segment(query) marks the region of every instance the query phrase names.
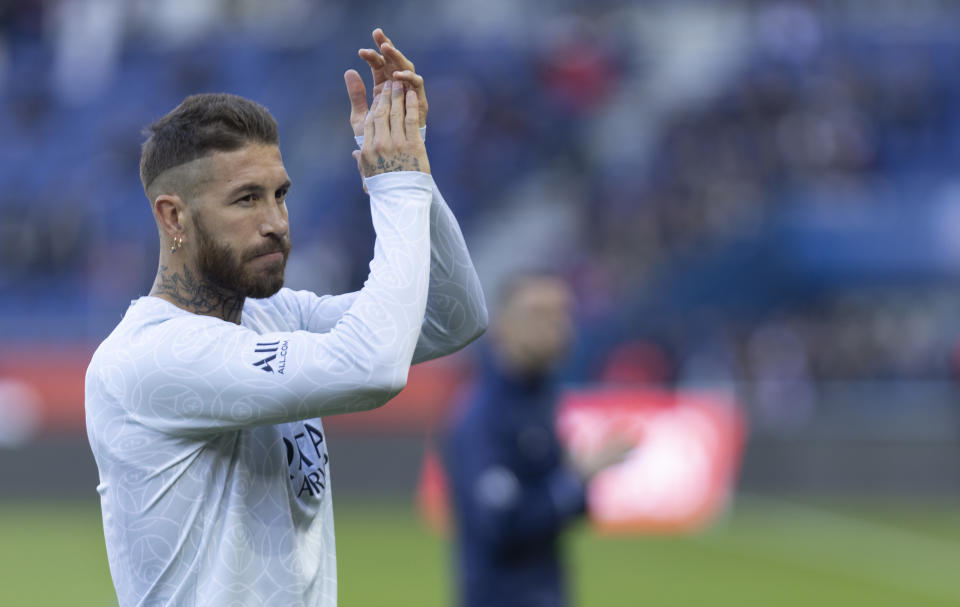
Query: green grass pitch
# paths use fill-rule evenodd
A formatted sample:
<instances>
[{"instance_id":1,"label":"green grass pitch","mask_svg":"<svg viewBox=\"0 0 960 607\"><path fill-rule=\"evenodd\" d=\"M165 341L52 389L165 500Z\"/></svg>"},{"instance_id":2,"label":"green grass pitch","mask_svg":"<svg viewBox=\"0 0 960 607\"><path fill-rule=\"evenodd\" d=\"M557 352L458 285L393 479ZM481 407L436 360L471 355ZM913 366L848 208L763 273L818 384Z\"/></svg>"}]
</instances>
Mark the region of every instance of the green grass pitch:
<instances>
[{"instance_id":1,"label":"green grass pitch","mask_svg":"<svg viewBox=\"0 0 960 607\"><path fill-rule=\"evenodd\" d=\"M731 514L709 531L689 538L599 538L582 524L568 534L568 553L576 605L589 607L688 606L927 606L960 606L960 506L957 502L915 503L868 500L811 503L754 497L739 499ZM116 604L108 572L96 501L0 501L0 605L37 605L107 606ZM382 605L429 607L452 605L450 545L426 531L408 503L361 501L343 498L335 502L341 606Z\"/></svg>"}]
</instances>

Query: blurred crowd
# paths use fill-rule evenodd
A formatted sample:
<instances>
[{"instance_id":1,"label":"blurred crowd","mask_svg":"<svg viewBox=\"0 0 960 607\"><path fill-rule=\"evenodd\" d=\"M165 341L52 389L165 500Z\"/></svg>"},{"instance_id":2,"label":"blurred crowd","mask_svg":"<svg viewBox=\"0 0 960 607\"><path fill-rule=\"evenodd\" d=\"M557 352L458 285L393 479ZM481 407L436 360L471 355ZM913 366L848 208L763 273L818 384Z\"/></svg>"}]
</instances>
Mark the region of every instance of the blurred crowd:
<instances>
[{"instance_id":1,"label":"blurred crowd","mask_svg":"<svg viewBox=\"0 0 960 607\"><path fill-rule=\"evenodd\" d=\"M327 293L356 289L364 278L373 236L353 160L342 71L361 65L354 52L380 24L426 76L430 107L427 139L436 180L460 219L489 287L516 266L553 267L569 278L581 298L578 380L612 376L653 383L693 383L706 377L797 382L789 392L800 395L813 382L854 379L948 379L956 376L957 305L955 246L926 251L937 238L935 213L941 213L960 150L960 40L955 37L960 8L946 2L920 2L907 14L865 3L746 2L742 3L596 2L412 2L400 7L376 0L350 4L286 0L275 3L89 0L3 3L0 13L0 329L22 339L39 334L77 340L99 340L134 295L147 291L155 263L156 237L137 177L140 130L192 92L225 90L266 104L277 118L292 188L293 242L288 284ZM890 208L910 221L863 239Z\"/></svg>"}]
</instances>

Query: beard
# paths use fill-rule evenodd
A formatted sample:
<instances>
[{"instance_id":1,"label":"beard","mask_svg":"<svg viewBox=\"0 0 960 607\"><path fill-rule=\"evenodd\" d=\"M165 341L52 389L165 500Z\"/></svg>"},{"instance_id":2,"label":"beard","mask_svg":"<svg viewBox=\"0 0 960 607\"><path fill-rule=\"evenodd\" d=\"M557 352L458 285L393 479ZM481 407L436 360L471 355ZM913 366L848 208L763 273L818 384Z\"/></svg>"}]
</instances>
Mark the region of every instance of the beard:
<instances>
[{"instance_id":1,"label":"beard","mask_svg":"<svg viewBox=\"0 0 960 607\"><path fill-rule=\"evenodd\" d=\"M197 270L202 280L218 288L245 297L260 299L269 297L278 292L284 283L284 269L291 246L289 239L270 235L270 241L239 256L227 245L217 242L205 228L197 215L193 221L197 236L197 247L198 253ZM253 269L245 264L258 256L280 250L283 256L281 261L265 268Z\"/></svg>"}]
</instances>

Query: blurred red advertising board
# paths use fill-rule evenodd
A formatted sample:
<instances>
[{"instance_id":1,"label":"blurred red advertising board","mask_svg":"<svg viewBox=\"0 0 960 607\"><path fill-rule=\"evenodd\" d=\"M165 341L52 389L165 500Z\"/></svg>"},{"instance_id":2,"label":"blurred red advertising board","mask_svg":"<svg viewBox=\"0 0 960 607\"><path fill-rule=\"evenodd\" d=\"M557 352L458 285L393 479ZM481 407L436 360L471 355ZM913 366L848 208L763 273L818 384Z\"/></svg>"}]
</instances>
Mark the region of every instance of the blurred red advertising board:
<instances>
[{"instance_id":1,"label":"blurred red advertising board","mask_svg":"<svg viewBox=\"0 0 960 607\"><path fill-rule=\"evenodd\" d=\"M557 432L566 449L597 450L614 437L627 437L637 444L624 461L598 474L588 488L589 509L593 525L602 533L688 533L701 529L721 513L729 500L740 464L746 428L742 412L736 402L721 393L600 387L565 392L558 407ZM443 534L450 529L450 505L444 470L432 441L427 440L417 493L418 507L428 527Z\"/></svg>"},{"instance_id":2,"label":"blurred red advertising board","mask_svg":"<svg viewBox=\"0 0 960 607\"><path fill-rule=\"evenodd\" d=\"M637 444L624 461L599 473L588 487L589 512L593 523L599 531L609 533L683 533L695 531L710 523L728 503L740 464L746 428L740 406L723 393L678 391L672 392L624 388L592 388L566 392L558 408L557 429L561 442L569 449L579 451L598 450L615 436L624 437Z\"/></svg>"}]
</instances>

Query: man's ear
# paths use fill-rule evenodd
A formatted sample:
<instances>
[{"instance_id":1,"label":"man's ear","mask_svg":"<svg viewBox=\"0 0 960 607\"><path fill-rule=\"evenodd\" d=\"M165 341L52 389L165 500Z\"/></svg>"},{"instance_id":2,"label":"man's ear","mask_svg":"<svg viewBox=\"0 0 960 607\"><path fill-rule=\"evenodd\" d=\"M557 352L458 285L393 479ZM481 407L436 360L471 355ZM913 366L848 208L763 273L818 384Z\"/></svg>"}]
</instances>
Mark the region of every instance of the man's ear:
<instances>
[{"instance_id":1,"label":"man's ear","mask_svg":"<svg viewBox=\"0 0 960 607\"><path fill-rule=\"evenodd\" d=\"M182 230L185 219L186 206L180 197L175 194L162 194L157 196L153 203L153 211L156 219L162 231L172 239L178 236L182 236Z\"/></svg>"}]
</instances>

